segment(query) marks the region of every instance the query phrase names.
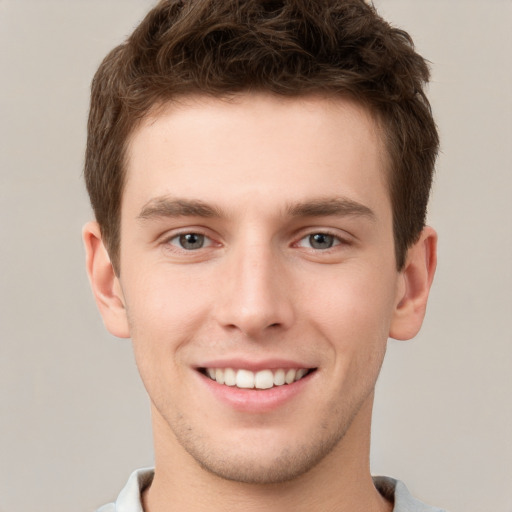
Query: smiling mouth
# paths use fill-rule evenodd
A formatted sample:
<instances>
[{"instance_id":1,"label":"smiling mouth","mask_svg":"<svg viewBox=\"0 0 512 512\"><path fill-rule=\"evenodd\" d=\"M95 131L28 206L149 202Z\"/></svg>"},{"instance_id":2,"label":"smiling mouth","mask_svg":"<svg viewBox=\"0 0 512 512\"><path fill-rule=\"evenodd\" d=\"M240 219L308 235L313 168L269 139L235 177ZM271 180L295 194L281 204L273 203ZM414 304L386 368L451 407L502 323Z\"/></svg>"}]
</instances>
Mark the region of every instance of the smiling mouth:
<instances>
[{"instance_id":1,"label":"smiling mouth","mask_svg":"<svg viewBox=\"0 0 512 512\"><path fill-rule=\"evenodd\" d=\"M219 384L242 389L258 389L263 390L291 384L302 379L316 370L316 368L278 369L266 369L255 372L244 369L222 368L199 368L200 373L215 381Z\"/></svg>"}]
</instances>

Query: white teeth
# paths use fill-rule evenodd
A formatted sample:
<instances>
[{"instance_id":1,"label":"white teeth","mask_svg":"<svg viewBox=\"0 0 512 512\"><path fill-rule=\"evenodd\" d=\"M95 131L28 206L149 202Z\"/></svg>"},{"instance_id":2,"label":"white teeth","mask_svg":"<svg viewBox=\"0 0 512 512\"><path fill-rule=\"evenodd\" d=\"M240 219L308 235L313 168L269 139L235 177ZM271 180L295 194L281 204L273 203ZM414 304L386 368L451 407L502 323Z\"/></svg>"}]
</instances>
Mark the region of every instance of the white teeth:
<instances>
[{"instance_id":1,"label":"white teeth","mask_svg":"<svg viewBox=\"0 0 512 512\"><path fill-rule=\"evenodd\" d=\"M276 371L274 375L274 381L273 379L274 385L279 386L285 384L285 371L282 369L280 369Z\"/></svg>"},{"instance_id":2,"label":"white teeth","mask_svg":"<svg viewBox=\"0 0 512 512\"><path fill-rule=\"evenodd\" d=\"M238 370L236 378L236 386L240 388L248 388L246 389L254 388L254 384L255 376L253 372L246 370Z\"/></svg>"},{"instance_id":3,"label":"white teeth","mask_svg":"<svg viewBox=\"0 0 512 512\"><path fill-rule=\"evenodd\" d=\"M295 376L295 381L297 381L304 377L307 372L307 370L305 369L298 369Z\"/></svg>"},{"instance_id":4,"label":"white teeth","mask_svg":"<svg viewBox=\"0 0 512 512\"><path fill-rule=\"evenodd\" d=\"M255 378L255 387L258 389L268 389L274 386L273 379L273 375L272 371L268 370L264 370L256 373Z\"/></svg>"},{"instance_id":5,"label":"white teeth","mask_svg":"<svg viewBox=\"0 0 512 512\"><path fill-rule=\"evenodd\" d=\"M224 384L225 381L224 376L224 371L221 369L216 369L215 372L215 380L220 384Z\"/></svg>"},{"instance_id":6,"label":"white teeth","mask_svg":"<svg viewBox=\"0 0 512 512\"><path fill-rule=\"evenodd\" d=\"M236 373L233 369L229 368L228 368L224 370L224 383L229 386L235 386L236 384Z\"/></svg>"},{"instance_id":7,"label":"white teeth","mask_svg":"<svg viewBox=\"0 0 512 512\"><path fill-rule=\"evenodd\" d=\"M287 384L291 384L303 378L308 372L306 368L294 369L261 370L255 373L251 371L243 369L235 370L231 368L206 368L206 374L213 380L220 384L246 389L269 389L275 386L281 386Z\"/></svg>"},{"instance_id":8,"label":"white teeth","mask_svg":"<svg viewBox=\"0 0 512 512\"><path fill-rule=\"evenodd\" d=\"M295 381L296 370L292 369L289 369L286 373L285 380L286 384L290 384Z\"/></svg>"}]
</instances>

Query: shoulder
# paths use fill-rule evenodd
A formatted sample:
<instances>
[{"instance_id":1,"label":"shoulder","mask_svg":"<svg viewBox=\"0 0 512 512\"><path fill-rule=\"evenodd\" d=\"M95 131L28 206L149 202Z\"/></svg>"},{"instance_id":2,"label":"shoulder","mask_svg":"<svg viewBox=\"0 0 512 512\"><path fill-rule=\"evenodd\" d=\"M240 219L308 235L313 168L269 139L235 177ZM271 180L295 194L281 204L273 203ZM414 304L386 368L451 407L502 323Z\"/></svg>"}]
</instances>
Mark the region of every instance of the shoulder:
<instances>
[{"instance_id":1,"label":"shoulder","mask_svg":"<svg viewBox=\"0 0 512 512\"><path fill-rule=\"evenodd\" d=\"M125 486L121 491L115 503L110 503L102 506L95 512L142 512L141 495L142 491L150 484L153 478L154 472L152 468L145 468L134 471L130 476Z\"/></svg>"},{"instance_id":2,"label":"shoulder","mask_svg":"<svg viewBox=\"0 0 512 512\"><path fill-rule=\"evenodd\" d=\"M115 512L115 503L110 503L100 507L96 512Z\"/></svg>"},{"instance_id":3,"label":"shoulder","mask_svg":"<svg viewBox=\"0 0 512 512\"><path fill-rule=\"evenodd\" d=\"M404 483L392 478L379 476L373 478L375 486L381 494L383 496L394 504L393 512L447 512L439 508L428 505L416 499L412 496Z\"/></svg>"}]
</instances>

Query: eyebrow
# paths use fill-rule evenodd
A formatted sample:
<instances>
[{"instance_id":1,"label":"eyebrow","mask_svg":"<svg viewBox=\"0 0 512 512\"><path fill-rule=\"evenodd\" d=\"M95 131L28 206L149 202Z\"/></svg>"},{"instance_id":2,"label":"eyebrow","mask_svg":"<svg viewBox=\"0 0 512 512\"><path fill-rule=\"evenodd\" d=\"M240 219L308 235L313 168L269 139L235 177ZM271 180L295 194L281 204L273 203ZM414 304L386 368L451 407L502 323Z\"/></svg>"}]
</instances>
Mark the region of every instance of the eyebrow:
<instances>
[{"instance_id":1,"label":"eyebrow","mask_svg":"<svg viewBox=\"0 0 512 512\"><path fill-rule=\"evenodd\" d=\"M365 217L371 220L375 220L375 213L368 207L360 203L350 199L342 197L336 197L334 198L322 198L310 201L292 204L288 206L287 213L292 217L309 217L338 216L343 217L348 216Z\"/></svg>"},{"instance_id":2,"label":"eyebrow","mask_svg":"<svg viewBox=\"0 0 512 512\"><path fill-rule=\"evenodd\" d=\"M217 208L198 200L192 200L178 199L166 197L161 197L150 200L143 207L137 218L144 220L161 217L177 217L192 216L208 218L218 218L222 216L222 212Z\"/></svg>"},{"instance_id":3,"label":"eyebrow","mask_svg":"<svg viewBox=\"0 0 512 512\"><path fill-rule=\"evenodd\" d=\"M375 220L375 214L369 207L350 199L342 197L320 198L303 202L292 203L287 206L285 211L287 216L295 218L300 217L311 217L334 216L344 217L348 216L365 217L371 220ZM152 199L145 204L137 218L144 220L162 217L187 217L220 218L227 215L219 208L199 200L182 199L164 196Z\"/></svg>"}]
</instances>

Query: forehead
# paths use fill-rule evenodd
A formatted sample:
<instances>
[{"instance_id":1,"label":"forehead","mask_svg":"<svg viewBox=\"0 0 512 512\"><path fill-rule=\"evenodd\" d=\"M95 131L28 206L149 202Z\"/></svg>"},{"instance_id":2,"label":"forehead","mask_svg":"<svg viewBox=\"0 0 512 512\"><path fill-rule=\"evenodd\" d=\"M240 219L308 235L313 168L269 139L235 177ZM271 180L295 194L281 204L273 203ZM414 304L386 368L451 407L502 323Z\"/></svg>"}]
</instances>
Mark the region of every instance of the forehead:
<instances>
[{"instance_id":1,"label":"forehead","mask_svg":"<svg viewBox=\"0 0 512 512\"><path fill-rule=\"evenodd\" d=\"M189 96L156 107L132 133L127 145L125 192L123 200L141 204L155 197L169 195L192 197L198 196L205 201L227 201L231 205L256 198L269 199L269 191L282 193L274 194L276 201L297 201L309 196L342 195L358 201L382 202L383 194L387 197L387 159L379 126L367 109L350 99L317 96L281 97L269 94L249 93L221 99L201 96Z\"/></svg>"}]
</instances>

